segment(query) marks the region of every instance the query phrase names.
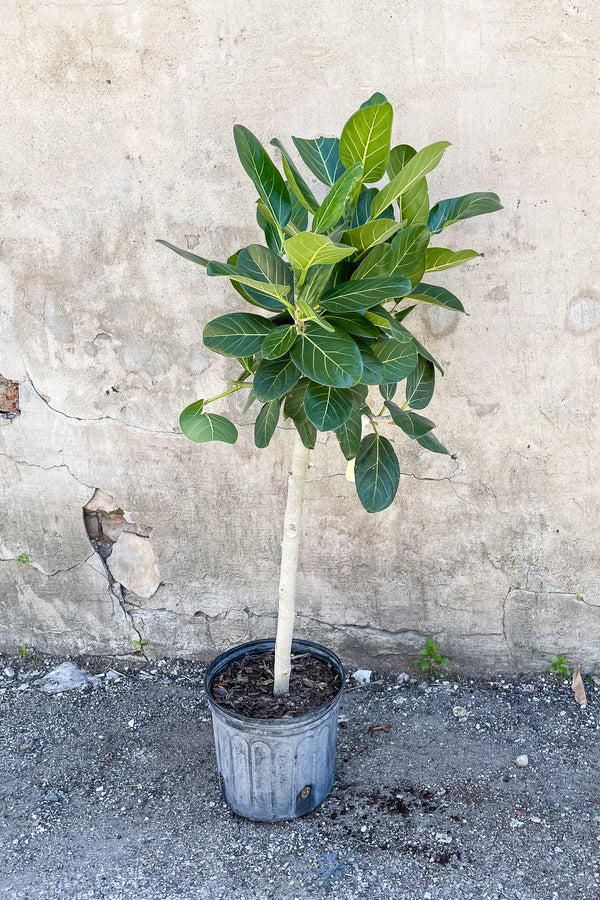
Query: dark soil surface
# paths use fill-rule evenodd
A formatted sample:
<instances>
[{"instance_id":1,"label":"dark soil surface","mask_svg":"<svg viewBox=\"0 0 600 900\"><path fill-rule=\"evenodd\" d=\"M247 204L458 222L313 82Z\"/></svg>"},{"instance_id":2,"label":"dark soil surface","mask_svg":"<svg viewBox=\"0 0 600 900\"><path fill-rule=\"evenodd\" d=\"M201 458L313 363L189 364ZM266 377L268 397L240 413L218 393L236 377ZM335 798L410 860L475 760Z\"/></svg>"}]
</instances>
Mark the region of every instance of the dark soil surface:
<instances>
[{"instance_id":1,"label":"dark soil surface","mask_svg":"<svg viewBox=\"0 0 600 900\"><path fill-rule=\"evenodd\" d=\"M274 651L267 652L251 654L230 663L216 678L212 686L212 696L218 704L239 714L251 718L264 718L268 719L296 717L330 702L338 693L341 687L339 676L331 665L306 653L293 655L288 695L273 696L273 685Z\"/></svg>"},{"instance_id":2,"label":"dark soil surface","mask_svg":"<svg viewBox=\"0 0 600 900\"><path fill-rule=\"evenodd\" d=\"M84 686L60 693L43 693L39 677L63 661L39 656L0 658L0 897L4 900L310 900L595 900L600 898L600 682L586 681L589 706L579 708L568 683L545 675L482 678L448 677L430 683L404 674L372 674L371 683L358 688L351 680L342 700L334 787L322 806L303 818L276 824L249 822L237 816L221 801L208 703L202 689L203 666L189 661L79 658L77 665L101 676ZM527 765L516 766L515 759L527 755Z\"/></svg>"}]
</instances>

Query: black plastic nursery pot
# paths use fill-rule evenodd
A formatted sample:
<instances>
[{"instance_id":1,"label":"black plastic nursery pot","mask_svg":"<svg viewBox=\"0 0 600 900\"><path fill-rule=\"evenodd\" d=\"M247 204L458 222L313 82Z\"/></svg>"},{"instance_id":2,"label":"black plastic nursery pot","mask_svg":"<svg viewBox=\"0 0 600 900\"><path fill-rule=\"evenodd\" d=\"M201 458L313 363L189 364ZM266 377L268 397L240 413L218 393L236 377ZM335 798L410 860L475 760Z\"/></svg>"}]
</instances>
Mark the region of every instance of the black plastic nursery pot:
<instances>
[{"instance_id":1,"label":"black plastic nursery pot","mask_svg":"<svg viewBox=\"0 0 600 900\"><path fill-rule=\"evenodd\" d=\"M339 675L341 687L336 696L326 704L294 718L269 719L249 718L222 707L213 698L211 690L215 677L232 662L251 654L267 652L274 649L274 638L245 643L223 653L210 664L206 672L204 684L211 710L220 783L223 798L236 813L254 821L278 821L299 817L316 808L329 794L334 778L338 710L343 690L344 672L340 659L325 647L306 640L293 640L292 653L307 653L331 665Z\"/></svg>"}]
</instances>

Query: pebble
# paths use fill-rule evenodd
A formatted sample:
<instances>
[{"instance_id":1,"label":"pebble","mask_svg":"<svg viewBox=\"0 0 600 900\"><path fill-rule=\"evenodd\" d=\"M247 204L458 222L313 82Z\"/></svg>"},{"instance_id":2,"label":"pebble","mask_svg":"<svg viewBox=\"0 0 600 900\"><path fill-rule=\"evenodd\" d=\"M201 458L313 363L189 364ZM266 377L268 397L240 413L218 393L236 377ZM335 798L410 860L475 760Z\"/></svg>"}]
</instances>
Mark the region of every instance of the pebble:
<instances>
[{"instance_id":1,"label":"pebble","mask_svg":"<svg viewBox=\"0 0 600 900\"><path fill-rule=\"evenodd\" d=\"M5 667L3 671L4 675L8 678L12 678L11 679L15 677L15 670L11 667Z\"/></svg>"},{"instance_id":2,"label":"pebble","mask_svg":"<svg viewBox=\"0 0 600 900\"><path fill-rule=\"evenodd\" d=\"M515 766L522 768L527 767L529 762L527 755L524 754L517 757L514 762Z\"/></svg>"},{"instance_id":3,"label":"pebble","mask_svg":"<svg viewBox=\"0 0 600 900\"><path fill-rule=\"evenodd\" d=\"M463 717L467 715L467 710L465 707L457 705L452 708L452 712L453 716L459 718Z\"/></svg>"},{"instance_id":4,"label":"pebble","mask_svg":"<svg viewBox=\"0 0 600 900\"><path fill-rule=\"evenodd\" d=\"M78 668L74 663L67 661L51 671L46 675L39 679L37 684L41 691L52 693L58 693L82 687L88 684L97 684L101 676L92 676L86 671Z\"/></svg>"},{"instance_id":5,"label":"pebble","mask_svg":"<svg viewBox=\"0 0 600 900\"><path fill-rule=\"evenodd\" d=\"M368 684L371 680L372 670L356 670L351 676L357 684Z\"/></svg>"}]
</instances>

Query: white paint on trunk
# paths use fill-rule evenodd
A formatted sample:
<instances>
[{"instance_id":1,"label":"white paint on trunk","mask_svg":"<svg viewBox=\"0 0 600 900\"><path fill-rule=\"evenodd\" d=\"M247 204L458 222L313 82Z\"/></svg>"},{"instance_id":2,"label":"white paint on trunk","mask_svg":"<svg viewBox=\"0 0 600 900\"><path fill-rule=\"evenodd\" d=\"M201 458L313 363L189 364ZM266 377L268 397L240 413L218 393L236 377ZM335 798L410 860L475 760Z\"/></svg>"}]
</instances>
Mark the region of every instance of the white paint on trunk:
<instances>
[{"instance_id":1,"label":"white paint on trunk","mask_svg":"<svg viewBox=\"0 0 600 900\"><path fill-rule=\"evenodd\" d=\"M295 431L291 471L288 480L288 490L283 535L280 575L278 616L275 649L274 676L274 695L283 695L288 693L291 667L291 650L295 612L296 579L301 520L305 485L310 454L310 450L304 447L297 431Z\"/></svg>"}]
</instances>

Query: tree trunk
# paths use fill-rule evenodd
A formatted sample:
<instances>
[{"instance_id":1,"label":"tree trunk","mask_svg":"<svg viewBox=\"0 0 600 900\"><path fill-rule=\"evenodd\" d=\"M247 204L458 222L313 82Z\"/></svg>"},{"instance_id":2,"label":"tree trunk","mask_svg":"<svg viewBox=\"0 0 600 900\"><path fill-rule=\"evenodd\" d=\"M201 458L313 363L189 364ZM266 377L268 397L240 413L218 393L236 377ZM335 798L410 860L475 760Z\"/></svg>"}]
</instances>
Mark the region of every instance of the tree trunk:
<instances>
[{"instance_id":1,"label":"tree trunk","mask_svg":"<svg viewBox=\"0 0 600 900\"><path fill-rule=\"evenodd\" d=\"M294 428L294 441L291 471L288 480L288 488L282 545L276 642L275 646L274 685L273 693L277 696L287 694L289 690L289 680L291 668L291 650L295 612L296 579L301 520L305 485L308 467L310 452L303 444L297 431Z\"/></svg>"}]
</instances>

